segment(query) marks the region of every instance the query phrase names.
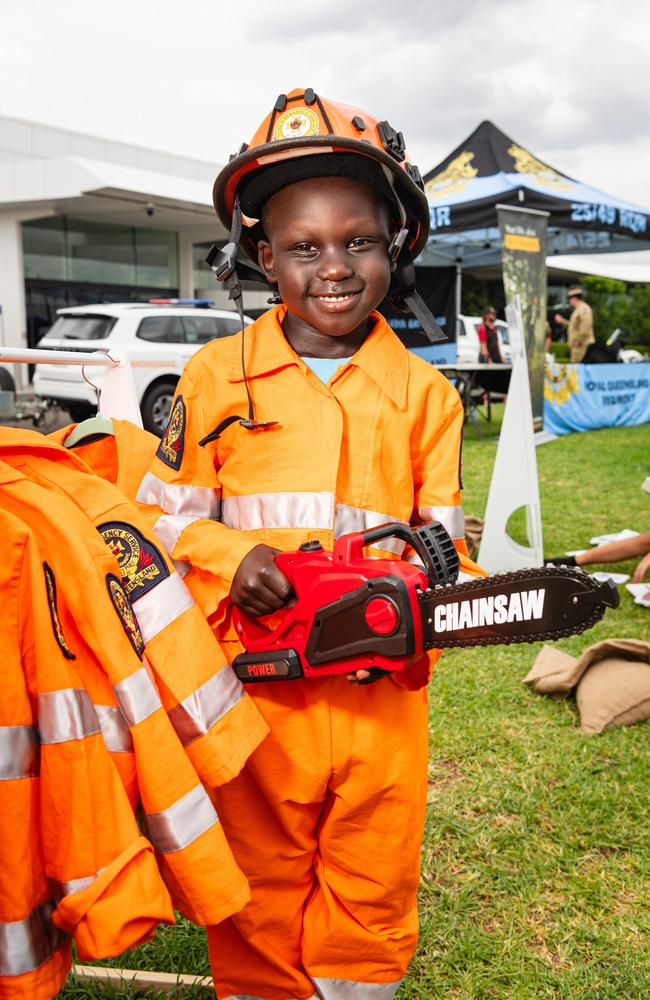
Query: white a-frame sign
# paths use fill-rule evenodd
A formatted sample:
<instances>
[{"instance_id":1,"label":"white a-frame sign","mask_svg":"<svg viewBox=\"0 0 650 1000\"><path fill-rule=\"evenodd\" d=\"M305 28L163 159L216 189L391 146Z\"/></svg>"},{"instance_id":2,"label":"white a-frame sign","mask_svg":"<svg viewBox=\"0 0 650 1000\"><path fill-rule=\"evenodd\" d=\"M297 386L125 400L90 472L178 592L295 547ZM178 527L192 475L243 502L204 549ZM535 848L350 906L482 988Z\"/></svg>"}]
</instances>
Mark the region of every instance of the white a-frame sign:
<instances>
[{"instance_id":1,"label":"white a-frame sign","mask_svg":"<svg viewBox=\"0 0 650 1000\"><path fill-rule=\"evenodd\" d=\"M537 567L543 565L543 550L540 500L529 380L520 299L517 295L512 303L505 307L512 353L512 372L485 515L485 524L477 562L490 574L528 567ZM524 546L514 541L507 532L508 521L514 511L523 506L526 508L526 522L529 546Z\"/></svg>"}]
</instances>

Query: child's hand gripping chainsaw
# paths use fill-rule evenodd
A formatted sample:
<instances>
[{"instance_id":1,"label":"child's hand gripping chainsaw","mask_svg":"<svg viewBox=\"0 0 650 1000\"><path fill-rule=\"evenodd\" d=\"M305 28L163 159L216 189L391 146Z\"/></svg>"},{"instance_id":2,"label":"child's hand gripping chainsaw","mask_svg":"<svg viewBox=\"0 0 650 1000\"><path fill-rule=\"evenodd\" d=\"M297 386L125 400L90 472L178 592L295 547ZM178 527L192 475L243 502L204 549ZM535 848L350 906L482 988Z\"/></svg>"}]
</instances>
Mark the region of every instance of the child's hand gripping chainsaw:
<instances>
[{"instance_id":1,"label":"child's hand gripping chainsaw","mask_svg":"<svg viewBox=\"0 0 650 1000\"><path fill-rule=\"evenodd\" d=\"M392 522L367 531L343 535L335 543L333 552L325 552L319 542L307 542L297 551L278 554L276 563L292 584L296 600L266 619L255 619L234 608L235 628L247 652L236 657L232 666L242 681L249 682L343 674L365 668L371 672L400 670L414 663L425 651L436 648L532 642L557 639L589 629L604 615L606 607L618 607L618 593L612 582L598 583L580 570L557 566L517 571L455 584L460 560L450 537L440 522L435 522L415 528ZM414 548L424 568L402 560L364 557L363 548L390 537L400 538Z\"/></svg>"}]
</instances>

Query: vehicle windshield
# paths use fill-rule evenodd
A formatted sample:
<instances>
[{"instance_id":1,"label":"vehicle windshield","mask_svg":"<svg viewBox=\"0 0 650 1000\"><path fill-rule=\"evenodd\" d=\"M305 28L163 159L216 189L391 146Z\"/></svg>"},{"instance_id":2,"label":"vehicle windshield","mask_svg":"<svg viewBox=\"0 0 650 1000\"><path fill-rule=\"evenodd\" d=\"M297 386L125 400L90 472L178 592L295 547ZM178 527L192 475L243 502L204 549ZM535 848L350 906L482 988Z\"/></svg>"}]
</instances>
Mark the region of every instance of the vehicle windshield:
<instances>
[{"instance_id":1,"label":"vehicle windshield","mask_svg":"<svg viewBox=\"0 0 650 1000\"><path fill-rule=\"evenodd\" d=\"M76 340L101 340L107 337L116 321L115 317L103 315L80 314L59 316L43 339L48 340L53 339Z\"/></svg>"}]
</instances>

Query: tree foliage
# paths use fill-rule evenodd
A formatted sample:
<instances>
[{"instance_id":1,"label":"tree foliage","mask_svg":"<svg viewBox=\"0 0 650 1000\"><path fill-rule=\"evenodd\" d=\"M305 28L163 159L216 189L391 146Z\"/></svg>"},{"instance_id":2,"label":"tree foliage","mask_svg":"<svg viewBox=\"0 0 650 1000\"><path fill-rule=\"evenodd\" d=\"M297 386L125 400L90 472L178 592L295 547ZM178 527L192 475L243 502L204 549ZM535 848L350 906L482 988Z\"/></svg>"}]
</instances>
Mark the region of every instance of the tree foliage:
<instances>
[{"instance_id":1,"label":"tree foliage","mask_svg":"<svg viewBox=\"0 0 650 1000\"><path fill-rule=\"evenodd\" d=\"M650 285L627 285L621 281L607 278L587 276L582 282L586 299L593 309L595 334L599 340L606 340L616 328L620 328L626 341L631 344L650 344Z\"/></svg>"}]
</instances>

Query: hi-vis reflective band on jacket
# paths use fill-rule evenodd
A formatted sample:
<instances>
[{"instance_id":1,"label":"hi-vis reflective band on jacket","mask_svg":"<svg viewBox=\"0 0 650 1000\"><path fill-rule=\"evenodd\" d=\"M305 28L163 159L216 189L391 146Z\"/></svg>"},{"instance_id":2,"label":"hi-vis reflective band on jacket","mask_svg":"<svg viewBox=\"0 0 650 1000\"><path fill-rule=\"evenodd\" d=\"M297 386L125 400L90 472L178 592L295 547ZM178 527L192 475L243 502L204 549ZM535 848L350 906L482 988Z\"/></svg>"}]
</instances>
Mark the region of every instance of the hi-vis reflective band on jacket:
<instances>
[{"instance_id":1,"label":"hi-vis reflective band on jacket","mask_svg":"<svg viewBox=\"0 0 650 1000\"><path fill-rule=\"evenodd\" d=\"M184 529L194 522L208 517L238 531L248 531L269 529L300 529L308 532L317 531L332 532L334 539L351 532L363 531L393 521L409 523L396 516L336 503L334 494L301 492L252 494L225 498L220 501L216 495L207 496L204 488L170 486L149 472L143 479L138 495L138 501L158 506L171 512L155 520L154 530L168 552L173 551ZM435 519L442 523L455 540L464 540L464 520L461 508L449 506L418 508L417 516L421 523ZM406 544L398 539L385 539L378 548L387 553L401 554ZM180 509L193 509L193 514L175 513ZM182 503L178 502L178 489L183 490Z\"/></svg>"},{"instance_id":2,"label":"hi-vis reflective band on jacket","mask_svg":"<svg viewBox=\"0 0 650 1000\"><path fill-rule=\"evenodd\" d=\"M479 571L467 558L460 496L459 456L463 411L457 392L440 373L405 350L382 317L374 313L375 328L348 364L324 386L290 347L280 327L287 308L282 305L261 316L246 332L246 365L258 420L278 420L277 426L250 433L231 425L216 442L198 445L223 419L246 405L238 336L207 344L188 362L176 395L183 400L182 420L173 433L183 440L182 461L171 464L158 454L138 491L138 501L151 504L155 531L174 560L191 566L185 581L222 640L237 641L230 623L228 596L234 574L245 555L260 541L288 551L309 539L317 539L328 549L339 535L391 521L414 524L438 518L456 541L463 570L475 576ZM426 683L428 670L417 667L400 674L396 681L412 687ZM402 542L390 540L372 551L375 555L402 553Z\"/></svg>"},{"instance_id":3,"label":"hi-vis reflective band on jacket","mask_svg":"<svg viewBox=\"0 0 650 1000\"><path fill-rule=\"evenodd\" d=\"M112 484L94 474L75 454L28 431L16 438L0 437L0 458L19 467L31 479L75 502L96 528L119 562L124 584L144 641L147 659L159 686L161 701L201 780L212 786L225 782L239 771L249 753L263 739L268 729L249 696L243 689L181 577L174 570L145 517ZM119 458L125 430L117 424L114 448ZM93 453L98 462L101 453Z\"/></svg>"},{"instance_id":4,"label":"hi-vis reflective band on jacket","mask_svg":"<svg viewBox=\"0 0 650 1000\"><path fill-rule=\"evenodd\" d=\"M66 639L70 631L78 632L88 655L70 662L78 671L81 684L65 686L85 688L93 702L107 706L106 682L129 727L141 802L150 838L159 851L160 867L179 909L198 923L212 923L241 908L249 897L248 883L235 863L215 811L161 701L162 680L157 688L142 653L142 638L120 577L120 568L102 538L78 507L54 489L46 489L0 462L0 506L17 513L30 525L41 547L46 548L63 606L59 611L59 626ZM0 432L0 450L5 454L5 440L10 434L14 442L23 431ZM83 710L74 724L82 727L88 720ZM72 606L78 611L74 620L69 613ZM130 754L115 754L115 761ZM85 739L100 740L99 734ZM83 875L98 870L96 865Z\"/></svg>"},{"instance_id":5,"label":"hi-vis reflective band on jacket","mask_svg":"<svg viewBox=\"0 0 650 1000\"><path fill-rule=\"evenodd\" d=\"M0 630L3 637L3 694L0 703L0 814L10 818L0 839L0 997L50 1000L59 990L70 966L70 938L73 934L81 958L98 958L114 954L122 947L132 947L151 936L159 919L174 922L171 902L159 874L151 845L141 837L129 802L99 733L99 726L88 693L76 684L85 653L82 641L68 620L62 628L63 599L50 586L55 576L38 551L32 533L18 517L0 509L3 557L0 563ZM110 815L110 823L97 821Z\"/></svg>"}]
</instances>

